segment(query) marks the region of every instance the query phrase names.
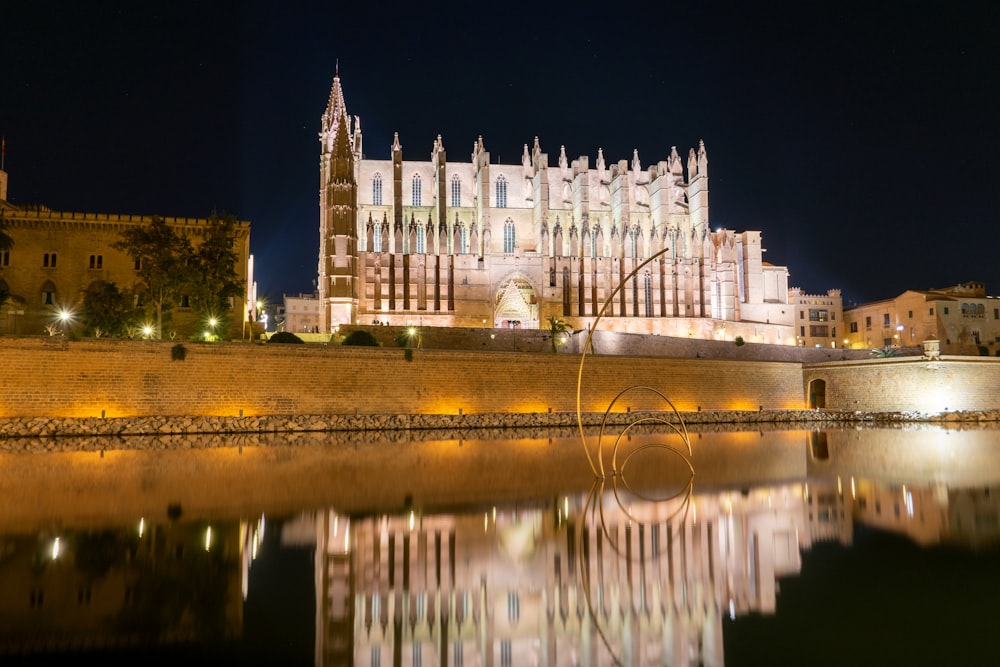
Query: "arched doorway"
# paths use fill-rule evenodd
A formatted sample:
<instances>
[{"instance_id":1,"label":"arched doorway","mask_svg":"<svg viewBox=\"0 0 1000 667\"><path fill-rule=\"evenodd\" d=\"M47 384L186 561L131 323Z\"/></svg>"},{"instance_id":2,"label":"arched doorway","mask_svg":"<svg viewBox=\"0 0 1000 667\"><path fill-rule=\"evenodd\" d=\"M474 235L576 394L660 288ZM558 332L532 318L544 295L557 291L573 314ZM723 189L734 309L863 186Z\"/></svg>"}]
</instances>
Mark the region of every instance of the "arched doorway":
<instances>
[{"instance_id":1,"label":"arched doorway","mask_svg":"<svg viewBox=\"0 0 1000 667\"><path fill-rule=\"evenodd\" d=\"M821 379L810 380L808 387L808 404L809 408L817 408L821 409L826 407L826 381Z\"/></svg>"},{"instance_id":2,"label":"arched doorway","mask_svg":"<svg viewBox=\"0 0 1000 667\"><path fill-rule=\"evenodd\" d=\"M520 275L513 275L502 282L496 294L494 312L494 326L498 328L538 328L538 303L536 291L528 279Z\"/></svg>"}]
</instances>

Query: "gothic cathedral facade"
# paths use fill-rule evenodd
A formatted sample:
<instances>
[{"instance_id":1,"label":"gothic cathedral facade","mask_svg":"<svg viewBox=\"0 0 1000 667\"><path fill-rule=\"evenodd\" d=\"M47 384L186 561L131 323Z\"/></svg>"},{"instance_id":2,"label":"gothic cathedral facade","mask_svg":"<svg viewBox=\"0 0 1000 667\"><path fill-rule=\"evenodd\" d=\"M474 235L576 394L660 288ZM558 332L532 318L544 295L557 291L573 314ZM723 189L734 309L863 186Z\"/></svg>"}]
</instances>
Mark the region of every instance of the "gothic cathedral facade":
<instances>
[{"instance_id":1,"label":"gothic cathedral facade","mask_svg":"<svg viewBox=\"0 0 1000 667\"><path fill-rule=\"evenodd\" d=\"M786 344L795 344L787 269L764 262L759 231L711 230L709 220L707 152L703 143L690 150L685 163L674 147L666 158L643 169L638 156L608 164L599 148L593 168L587 155L570 161L562 148L554 167L536 137L531 148L525 144L520 164L493 164L481 136L474 142L469 161L449 161L440 135L433 141L429 160L405 160L398 135L393 138L390 160L364 158L359 118L348 116L338 73L321 121L319 298L321 327L329 333L342 324L382 323L420 326L546 328L551 317L579 330L594 326L625 332Z\"/></svg>"}]
</instances>

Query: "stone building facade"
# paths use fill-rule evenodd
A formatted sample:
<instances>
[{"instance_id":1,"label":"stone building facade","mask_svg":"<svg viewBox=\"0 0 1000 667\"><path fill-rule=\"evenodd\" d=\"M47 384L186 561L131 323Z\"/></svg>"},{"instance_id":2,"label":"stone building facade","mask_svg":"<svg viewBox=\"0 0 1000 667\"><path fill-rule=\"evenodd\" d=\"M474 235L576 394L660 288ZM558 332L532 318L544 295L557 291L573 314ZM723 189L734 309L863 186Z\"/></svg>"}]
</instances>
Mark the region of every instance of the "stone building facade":
<instances>
[{"instance_id":1,"label":"stone building facade","mask_svg":"<svg viewBox=\"0 0 1000 667\"><path fill-rule=\"evenodd\" d=\"M644 168L636 151L629 160L607 162L600 148L593 163L587 155L570 160L562 147L554 166L536 138L517 164L494 164L482 136L475 141L467 160L450 161L441 135L433 141L429 159L405 160L399 136L393 138L390 160L365 158L359 118L348 116L339 75L334 77L328 105L321 119L319 292L322 331L334 331L338 325L380 321L395 325L544 328L549 317L561 318L576 330L593 326L607 300L600 328L665 335L795 344L794 311L789 305L788 269L764 262L760 232L710 229L707 150L702 142L684 158L674 147L666 158Z\"/></svg>"},{"instance_id":2,"label":"stone building facade","mask_svg":"<svg viewBox=\"0 0 1000 667\"><path fill-rule=\"evenodd\" d=\"M837 348L845 346L845 342L838 338L838 333L843 333L843 312L841 290L830 290L824 295L812 295L804 293L798 288L790 288L789 299L794 308L796 329L795 334L797 344L806 347L818 347Z\"/></svg>"},{"instance_id":3,"label":"stone building facade","mask_svg":"<svg viewBox=\"0 0 1000 667\"><path fill-rule=\"evenodd\" d=\"M905 347L921 346L924 340L935 338L940 340L940 354L961 355L1000 356L1000 298L987 295L985 283L969 282L945 288L928 290L908 290L894 298L868 303L844 311L847 344L852 348Z\"/></svg>"},{"instance_id":4,"label":"stone building facade","mask_svg":"<svg viewBox=\"0 0 1000 667\"><path fill-rule=\"evenodd\" d=\"M138 280L136 262L125 253L112 247L126 229L151 224L151 216L52 211L44 206L15 206L3 198L0 203L7 234L13 238L14 246L10 251L0 251L0 292L7 292L10 296L0 309L0 334L44 334L57 324L61 329L73 325L72 319L59 324L60 312L74 318L79 313L86 291L101 281L116 284L121 290L133 286ZM237 275L247 286L252 285L249 242L250 222L239 222L236 227ZM187 236L196 244L208 221L204 219L182 218L165 218L167 224L180 234ZM171 329L181 335L195 335L198 322L192 308L180 307L174 309ZM228 315L228 337L239 337L247 316L248 293L245 303L234 303Z\"/></svg>"}]
</instances>

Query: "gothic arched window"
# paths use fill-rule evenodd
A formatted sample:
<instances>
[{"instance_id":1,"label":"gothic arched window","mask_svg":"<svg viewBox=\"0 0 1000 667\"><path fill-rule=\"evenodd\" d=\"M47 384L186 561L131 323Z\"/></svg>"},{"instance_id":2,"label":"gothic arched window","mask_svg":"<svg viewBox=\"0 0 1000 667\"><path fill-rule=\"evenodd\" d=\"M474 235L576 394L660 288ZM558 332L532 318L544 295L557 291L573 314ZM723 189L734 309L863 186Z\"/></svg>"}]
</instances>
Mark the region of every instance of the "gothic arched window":
<instances>
[{"instance_id":1,"label":"gothic arched window","mask_svg":"<svg viewBox=\"0 0 1000 667\"><path fill-rule=\"evenodd\" d=\"M507 208L507 179L501 174L496 181L496 206L499 208Z\"/></svg>"},{"instance_id":2,"label":"gothic arched window","mask_svg":"<svg viewBox=\"0 0 1000 667\"><path fill-rule=\"evenodd\" d=\"M373 205L379 206L383 204L382 193L382 179L381 174L376 172L373 177L372 182L372 197Z\"/></svg>"},{"instance_id":3,"label":"gothic arched window","mask_svg":"<svg viewBox=\"0 0 1000 667\"><path fill-rule=\"evenodd\" d=\"M512 219L508 218L504 223L503 238L504 253L513 253L515 250L516 241L515 234L515 225Z\"/></svg>"},{"instance_id":4,"label":"gothic arched window","mask_svg":"<svg viewBox=\"0 0 1000 667\"><path fill-rule=\"evenodd\" d=\"M424 224L418 224L416 232L416 248L415 252L419 254L424 254L426 251L426 232Z\"/></svg>"},{"instance_id":5,"label":"gothic arched window","mask_svg":"<svg viewBox=\"0 0 1000 667\"><path fill-rule=\"evenodd\" d=\"M381 223L376 223L373 228L372 239L372 252L382 252L382 227Z\"/></svg>"},{"instance_id":6,"label":"gothic arched window","mask_svg":"<svg viewBox=\"0 0 1000 667\"><path fill-rule=\"evenodd\" d=\"M419 174L415 174L412 179L412 197L411 206L421 206L421 179Z\"/></svg>"},{"instance_id":7,"label":"gothic arched window","mask_svg":"<svg viewBox=\"0 0 1000 667\"><path fill-rule=\"evenodd\" d=\"M451 207L459 207L461 204L461 180L457 174L451 178Z\"/></svg>"}]
</instances>

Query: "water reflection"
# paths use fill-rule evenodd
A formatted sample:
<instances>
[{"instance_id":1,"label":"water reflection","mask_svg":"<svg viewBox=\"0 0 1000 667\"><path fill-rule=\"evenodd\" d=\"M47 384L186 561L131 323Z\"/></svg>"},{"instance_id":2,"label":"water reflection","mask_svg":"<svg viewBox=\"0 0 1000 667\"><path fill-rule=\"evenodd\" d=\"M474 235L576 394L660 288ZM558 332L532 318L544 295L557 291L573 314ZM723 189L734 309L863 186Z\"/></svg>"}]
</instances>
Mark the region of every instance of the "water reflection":
<instances>
[{"instance_id":1,"label":"water reflection","mask_svg":"<svg viewBox=\"0 0 1000 667\"><path fill-rule=\"evenodd\" d=\"M723 641L727 623L782 614L781 582L803 579L803 561L820 543L851 544L861 525L892 531L922 545L946 544L993 553L1000 535L1000 452L993 429L959 430L926 427L888 430L709 432L691 432L694 484L685 460L667 456L642 456L629 463L629 489L595 481L572 437L537 437L501 440L449 439L410 443L257 445L173 450L0 455L0 653L46 658L52 650L92 651L108 647L200 645L211 638L235 647L245 641L248 603L268 584L256 574L258 561L283 543L314 547L312 599L305 606L316 633L310 652L323 665L596 665L725 664L741 657ZM636 432L629 442L635 451L662 439L662 434ZM278 596L268 604L290 604Z\"/></svg>"}]
</instances>

